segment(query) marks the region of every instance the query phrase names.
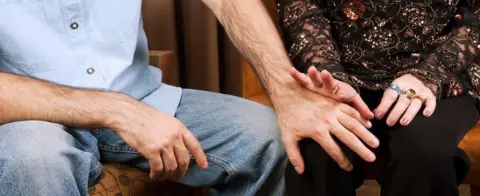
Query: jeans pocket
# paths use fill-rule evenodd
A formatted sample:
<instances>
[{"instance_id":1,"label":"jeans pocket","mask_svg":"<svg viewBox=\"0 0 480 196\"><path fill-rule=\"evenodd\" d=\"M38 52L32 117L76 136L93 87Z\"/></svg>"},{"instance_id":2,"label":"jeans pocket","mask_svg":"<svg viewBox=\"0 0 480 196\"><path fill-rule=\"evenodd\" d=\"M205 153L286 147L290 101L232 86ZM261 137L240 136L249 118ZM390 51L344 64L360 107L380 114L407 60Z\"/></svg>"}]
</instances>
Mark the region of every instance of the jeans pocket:
<instances>
[{"instance_id":1,"label":"jeans pocket","mask_svg":"<svg viewBox=\"0 0 480 196\"><path fill-rule=\"evenodd\" d=\"M99 150L103 161L110 162L125 162L132 161L136 159L141 158L141 156L136 150L131 147L121 138L117 134L110 130L104 129L93 130L94 135L98 138Z\"/></svg>"}]
</instances>

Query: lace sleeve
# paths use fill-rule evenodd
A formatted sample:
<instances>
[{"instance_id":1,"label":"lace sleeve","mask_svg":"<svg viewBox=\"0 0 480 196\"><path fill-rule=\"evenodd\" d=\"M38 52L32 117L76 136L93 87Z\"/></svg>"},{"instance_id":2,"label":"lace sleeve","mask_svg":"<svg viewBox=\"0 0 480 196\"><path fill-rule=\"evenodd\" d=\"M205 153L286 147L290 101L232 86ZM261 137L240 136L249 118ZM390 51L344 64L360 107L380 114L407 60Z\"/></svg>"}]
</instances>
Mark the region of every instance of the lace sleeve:
<instances>
[{"instance_id":1,"label":"lace sleeve","mask_svg":"<svg viewBox=\"0 0 480 196\"><path fill-rule=\"evenodd\" d=\"M335 78L343 81L352 84L348 76L345 72L340 62L340 56L337 50L336 44L331 35L331 31L330 23L324 16L324 11L317 6L320 2L316 4L308 2L305 0L276 0L277 2L280 19L280 25L283 31L284 42L287 48L290 57L295 67L300 71L305 73L310 66L315 66L319 71L324 70L330 71Z\"/></svg>"},{"instance_id":2,"label":"lace sleeve","mask_svg":"<svg viewBox=\"0 0 480 196\"><path fill-rule=\"evenodd\" d=\"M455 26L451 38L426 56L425 60L416 67L399 73L401 75L409 73L415 76L430 86L433 91L437 93L437 98L444 98L456 96L467 92L467 88L475 88L475 85L472 86L472 79L470 71L473 66L477 66L476 63L478 59L478 50L480 47L479 37L480 33L480 1L471 0L469 1L461 1L460 6L454 20ZM467 77L471 80L467 81L461 73L467 73Z\"/></svg>"}]
</instances>

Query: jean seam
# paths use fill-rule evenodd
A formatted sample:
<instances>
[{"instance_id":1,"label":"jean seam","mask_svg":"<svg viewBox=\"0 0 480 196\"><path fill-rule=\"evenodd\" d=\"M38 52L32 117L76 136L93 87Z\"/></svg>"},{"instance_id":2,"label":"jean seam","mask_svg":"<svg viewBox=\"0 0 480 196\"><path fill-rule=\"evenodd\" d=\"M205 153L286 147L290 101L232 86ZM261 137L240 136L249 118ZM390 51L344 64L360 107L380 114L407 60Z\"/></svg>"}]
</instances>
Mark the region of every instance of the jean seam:
<instances>
[{"instance_id":1,"label":"jean seam","mask_svg":"<svg viewBox=\"0 0 480 196\"><path fill-rule=\"evenodd\" d=\"M129 153L138 153L136 150L131 147L127 145L121 146L123 147L117 146L100 144L100 142L98 142L98 149L104 151L114 152ZM100 135L100 131L102 130L95 129L93 130L92 131L93 135L98 139Z\"/></svg>"},{"instance_id":2,"label":"jean seam","mask_svg":"<svg viewBox=\"0 0 480 196\"><path fill-rule=\"evenodd\" d=\"M136 154L140 154L140 153L132 149L133 150L127 150L132 148L121 147L109 146L102 145L100 148L100 151L107 151L113 153L127 153ZM119 149L122 148L124 149Z\"/></svg>"},{"instance_id":3,"label":"jean seam","mask_svg":"<svg viewBox=\"0 0 480 196\"><path fill-rule=\"evenodd\" d=\"M225 160L219 157L215 156L211 154L207 154L207 161L209 161L220 166L221 167L226 171L228 175L232 176L238 173L232 165ZM126 145L122 147L109 145L98 144L99 148L98 149L102 151L107 151L113 153L125 153L140 154L139 152L127 145ZM244 188L240 191L240 195L245 195L251 180L248 176L247 181L244 186ZM98 140L98 138L100 130L96 129L92 131L95 136Z\"/></svg>"},{"instance_id":4,"label":"jean seam","mask_svg":"<svg viewBox=\"0 0 480 196\"><path fill-rule=\"evenodd\" d=\"M238 173L232 165L225 160L219 157L209 154L207 154L207 160L211 162L220 166L221 167L226 171L228 175L232 176ZM244 188L240 191L240 195L245 195L246 191L247 190L250 183L250 179L251 178L247 177L247 181L244 186Z\"/></svg>"},{"instance_id":5,"label":"jean seam","mask_svg":"<svg viewBox=\"0 0 480 196\"><path fill-rule=\"evenodd\" d=\"M136 150L126 145L122 147L118 146L107 145L99 144L99 149L102 151L116 152L121 153L139 153Z\"/></svg>"}]
</instances>

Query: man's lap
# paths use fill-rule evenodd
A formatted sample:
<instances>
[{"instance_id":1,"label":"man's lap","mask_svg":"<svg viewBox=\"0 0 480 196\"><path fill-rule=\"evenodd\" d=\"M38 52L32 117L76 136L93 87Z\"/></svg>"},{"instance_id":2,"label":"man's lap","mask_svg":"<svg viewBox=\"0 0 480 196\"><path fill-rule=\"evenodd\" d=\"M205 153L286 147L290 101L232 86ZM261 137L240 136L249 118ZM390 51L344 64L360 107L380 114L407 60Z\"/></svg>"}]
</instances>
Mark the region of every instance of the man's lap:
<instances>
[{"instance_id":1,"label":"man's lap","mask_svg":"<svg viewBox=\"0 0 480 196\"><path fill-rule=\"evenodd\" d=\"M180 104L175 116L184 123L189 130L198 138L209 160L209 169L203 170L195 165L193 159L189 172L182 183L193 185L210 185L222 183L230 176L252 175L255 170L262 170L266 167L264 161L269 158L276 159L284 158L284 151L280 141L280 135L277 124L275 112L270 108L256 103L232 96L202 91L184 89ZM120 162L129 163L147 171L149 170L148 162L138 153L112 132L108 130L99 130L87 131L69 130L60 125L51 123L32 121L27 121L1 126L0 129L14 130L19 129L27 130L16 134L3 134L0 138L0 145L17 145L30 146L29 142L34 142L33 148L41 148L47 143L66 146L66 148L87 152L97 158L91 161L98 165L98 151L103 162ZM100 171L97 167L90 170L90 176L98 176ZM28 136L31 131L31 137L40 137L38 141L19 139ZM38 151L38 153L49 153L44 151ZM54 136L48 134L54 132ZM18 144L12 144L15 140ZM265 168L269 171L273 168ZM253 175L261 175L259 172Z\"/></svg>"}]
</instances>

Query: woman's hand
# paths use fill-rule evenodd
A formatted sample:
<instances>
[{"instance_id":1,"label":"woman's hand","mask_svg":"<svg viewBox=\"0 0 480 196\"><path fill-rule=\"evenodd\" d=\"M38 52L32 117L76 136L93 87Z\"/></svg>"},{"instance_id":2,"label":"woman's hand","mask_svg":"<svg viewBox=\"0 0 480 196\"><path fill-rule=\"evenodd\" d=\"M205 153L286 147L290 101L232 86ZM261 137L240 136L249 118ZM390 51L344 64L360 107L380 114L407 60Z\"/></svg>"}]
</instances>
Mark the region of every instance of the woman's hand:
<instances>
[{"instance_id":1,"label":"woman's hand","mask_svg":"<svg viewBox=\"0 0 480 196\"><path fill-rule=\"evenodd\" d=\"M383 118L388 111L393 107L386 121L387 125L392 126L396 124L400 119L400 124L404 126L409 124L417 114L425 103L425 108L423 112L424 116L428 117L432 115L436 106L436 98L434 93L421 81L415 77L409 74L406 74L394 80L387 90L386 90L379 106L374 110L375 116L379 120Z\"/></svg>"},{"instance_id":2,"label":"woman's hand","mask_svg":"<svg viewBox=\"0 0 480 196\"><path fill-rule=\"evenodd\" d=\"M353 87L346 83L337 80L333 78L332 74L325 70L320 72L313 66L308 69L308 75L306 75L293 68L291 74L293 78L303 86L308 89L314 92L339 102L349 104L359 112L364 118L368 119L372 119L374 115Z\"/></svg>"}]
</instances>

